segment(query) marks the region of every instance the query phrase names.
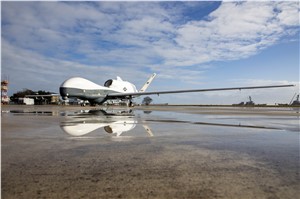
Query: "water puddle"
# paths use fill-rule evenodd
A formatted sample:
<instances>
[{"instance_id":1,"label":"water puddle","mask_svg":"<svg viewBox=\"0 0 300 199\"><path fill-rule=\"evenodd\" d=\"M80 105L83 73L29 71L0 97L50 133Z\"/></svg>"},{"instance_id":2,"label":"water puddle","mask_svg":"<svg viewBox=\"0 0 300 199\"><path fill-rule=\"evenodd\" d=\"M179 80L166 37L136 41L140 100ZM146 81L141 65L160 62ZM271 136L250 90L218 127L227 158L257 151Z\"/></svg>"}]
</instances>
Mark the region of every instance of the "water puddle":
<instances>
[{"instance_id":1,"label":"water puddle","mask_svg":"<svg viewBox=\"0 0 300 199\"><path fill-rule=\"evenodd\" d=\"M150 110L146 111L116 108L104 109L83 110L79 107L52 107L44 111L40 107L21 110L2 112L2 188L7 195L14 195L19 192L20 198L35 198L37 193L44 193L41 197L56 197L64 192L65 196L73 192L73 198L83 193L82 197L86 197L95 190L99 193L106 193L103 198L118 197L115 192L122 194L123 198L147 198L149 193L142 192L149 190L156 193L155 197L162 198L166 197L165 193L172 193L169 198L196 198L207 191L207 195L202 197L211 196L214 191L218 191L214 198L239 198L247 196L252 197L254 192L261 193L262 198L290 198L298 194L299 180L299 117L283 115L246 115L229 113L225 114L211 113L205 114L184 112ZM220 195L230 192L241 195ZM138 191L139 195L130 195Z\"/></svg>"},{"instance_id":2,"label":"water puddle","mask_svg":"<svg viewBox=\"0 0 300 199\"><path fill-rule=\"evenodd\" d=\"M60 123L60 128L70 137L81 139L90 139L101 136L122 137L147 137L171 135L183 135L207 132L217 133L224 132L233 132L237 131L241 133L253 132L261 130L265 132L282 131L298 131L299 129L297 123L299 118L284 118L264 116L258 116L254 117L246 116L231 116L233 115L223 116L202 115L170 112L148 111L146 112L138 110L126 109L100 109L98 110L86 110L70 112L62 112L61 115L65 117L65 120ZM234 128L241 130L233 130Z\"/></svg>"}]
</instances>

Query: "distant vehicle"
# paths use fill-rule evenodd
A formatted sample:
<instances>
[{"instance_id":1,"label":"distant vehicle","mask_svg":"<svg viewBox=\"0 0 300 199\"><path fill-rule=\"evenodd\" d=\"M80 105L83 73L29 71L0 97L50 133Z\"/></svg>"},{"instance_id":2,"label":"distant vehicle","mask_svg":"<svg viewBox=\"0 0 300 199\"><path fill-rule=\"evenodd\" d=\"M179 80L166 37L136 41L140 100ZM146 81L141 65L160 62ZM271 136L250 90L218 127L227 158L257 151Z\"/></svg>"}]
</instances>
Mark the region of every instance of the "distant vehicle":
<instances>
[{"instance_id":1,"label":"distant vehicle","mask_svg":"<svg viewBox=\"0 0 300 199\"><path fill-rule=\"evenodd\" d=\"M116 80L110 79L104 83L104 87L99 85L86 79L79 77L74 77L66 80L61 84L60 89L60 94L62 98L66 100L70 97L75 97L84 100L88 100L91 105L102 104L106 101L112 99L129 100L129 106L131 106L133 98L143 95L166 94L178 93L197 92L217 91L228 90L256 89L267 88L291 87L296 85L278 85L264 86L244 87L222 88L203 89L183 90L159 91L145 92L148 87L155 77L157 75L154 73L143 86L138 92L135 85L127 81L123 81L119 76Z\"/></svg>"}]
</instances>

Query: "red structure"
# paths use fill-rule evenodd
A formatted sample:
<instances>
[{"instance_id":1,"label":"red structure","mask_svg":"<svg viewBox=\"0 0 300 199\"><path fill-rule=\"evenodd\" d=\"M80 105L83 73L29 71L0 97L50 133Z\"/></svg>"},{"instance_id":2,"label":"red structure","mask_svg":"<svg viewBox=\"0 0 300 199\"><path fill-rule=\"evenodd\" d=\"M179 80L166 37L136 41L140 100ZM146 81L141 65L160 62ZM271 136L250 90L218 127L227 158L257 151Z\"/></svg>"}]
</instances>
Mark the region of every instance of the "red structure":
<instances>
[{"instance_id":1,"label":"red structure","mask_svg":"<svg viewBox=\"0 0 300 199\"><path fill-rule=\"evenodd\" d=\"M5 81L1 81L1 104L8 104L9 102L9 98L7 94L8 88L8 82L9 84L8 80L3 80Z\"/></svg>"}]
</instances>

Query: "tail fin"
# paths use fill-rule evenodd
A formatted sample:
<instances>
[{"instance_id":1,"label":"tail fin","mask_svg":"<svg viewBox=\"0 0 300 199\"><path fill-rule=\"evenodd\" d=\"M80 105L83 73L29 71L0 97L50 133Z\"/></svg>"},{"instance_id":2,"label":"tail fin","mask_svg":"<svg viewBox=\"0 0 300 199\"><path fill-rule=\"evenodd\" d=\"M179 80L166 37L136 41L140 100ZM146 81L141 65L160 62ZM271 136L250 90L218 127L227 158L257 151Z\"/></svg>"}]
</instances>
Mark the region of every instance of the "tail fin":
<instances>
[{"instance_id":1,"label":"tail fin","mask_svg":"<svg viewBox=\"0 0 300 199\"><path fill-rule=\"evenodd\" d=\"M148 87L155 77L156 75L156 73L153 73L147 81L140 90L139 92L145 92Z\"/></svg>"}]
</instances>

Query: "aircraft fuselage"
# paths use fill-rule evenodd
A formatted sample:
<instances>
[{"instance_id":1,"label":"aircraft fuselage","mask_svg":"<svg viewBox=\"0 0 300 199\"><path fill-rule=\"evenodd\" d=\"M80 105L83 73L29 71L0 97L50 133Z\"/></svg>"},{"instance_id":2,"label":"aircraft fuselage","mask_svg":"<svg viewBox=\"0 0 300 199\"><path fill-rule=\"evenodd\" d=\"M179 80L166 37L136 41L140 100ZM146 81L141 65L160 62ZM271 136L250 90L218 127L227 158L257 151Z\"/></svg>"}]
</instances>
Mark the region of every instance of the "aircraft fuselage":
<instances>
[{"instance_id":1,"label":"aircraft fuselage","mask_svg":"<svg viewBox=\"0 0 300 199\"><path fill-rule=\"evenodd\" d=\"M87 100L91 102L98 103L103 103L105 100L105 96L109 93L111 93L111 91L95 89L93 90L82 89L76 88L72 88L60 87L60 92L61 96L65 99L67 97L75 97L83 100Z\"/></svg>"},{"instance_id":2,"label":"aircraft fuselage","mask_svg":"<svg viewBox=\"0 0 300 199\"><path fill-rule=\"evenodd\" d=\"M60 94L64 100L65 99L75 97L82 100L87 100L92 104L101 104L105 102L108 98L107 99L108 94L117 93L136 92L136 89L134 85L128 82L124 81L120 78L116 80L109 80L104 84L107 86L101 86L81 77L73 77L63 82L60 87ZM109 99L114 99L114 97L110 97ZM117 85L120 84L121 86Z\"/></svg>"},{"instance_id":3,"label":"aircraft fuselage","mask_svg":"<svg viewBox=\"0 0 300 199\"><path fill-rule=\"evenodd\" d=\"M198 92L219 91L238 90L271 88L290 87L296 86L291 84L285 85L276 85L258 86L242 87L220 88L199 89L181 90L161 91L157 91L145 92L145 91L152 81L156 75L155 72L138 92L136 88L132 83L122 80L119 76L116 80L111 79L107 80L104 84L104 86L101 86L86 79L79 77L75 77L68 79L61 84L60 89L60 93L63 99L67 99L69 97L74 97L78 98L82 100L88 100L92 104L101 104L110 99L118 99L122 100L125 99L129 99L129 103L131 103L131 99L143 95L151 95L168 94L181 93Z\"/></svg>"}]
</instances>

